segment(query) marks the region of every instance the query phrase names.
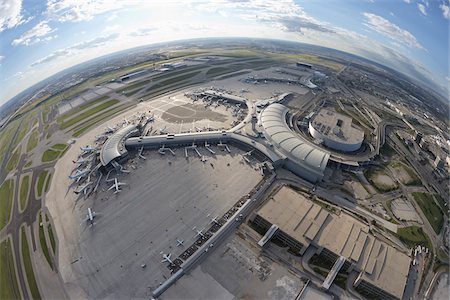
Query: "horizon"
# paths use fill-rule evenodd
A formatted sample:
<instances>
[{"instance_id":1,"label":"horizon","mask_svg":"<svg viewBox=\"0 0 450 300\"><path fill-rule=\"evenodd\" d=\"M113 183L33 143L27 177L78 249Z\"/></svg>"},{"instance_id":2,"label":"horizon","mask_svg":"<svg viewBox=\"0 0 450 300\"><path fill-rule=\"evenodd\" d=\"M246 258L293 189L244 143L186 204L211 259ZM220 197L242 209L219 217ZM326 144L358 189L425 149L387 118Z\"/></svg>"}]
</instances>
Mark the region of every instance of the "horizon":
<instances>
[{"instance_id":1,"label":"horizon","mask_svg":"<svg viewBox=\"0 0 450 300\"><path fill-rule=\"evenodd\" d=\"M358 56L388 67L420 82L448 100L448 43L441 42L448 39L448 1L437 2L419 1L399 1L388 3L384 1L369 1L340 3L326 2L333 10L320 9L321 5L307 1L267 1L263 3L255 0L243 1L184 1L180 3L172 1L146 3L137 1L114 3L108 1L92 3L82 2L75 4L69 1L49 1L44 5L31 5L28 1L12 0L9 5L2 7L0 13L0 36L2 43L0 50L0 86L4 92L0 100L0 106L34 85L62 71L93 59L142 46L151 46L158 43L182 41L190 39L245 38L274 39L301 43L333 49ZM342 17L352 12L356 18L344 21ZM427 34L431 27L434 36ZM437 57L447 62L443 65Z\"/></svg>"}]
</instances>

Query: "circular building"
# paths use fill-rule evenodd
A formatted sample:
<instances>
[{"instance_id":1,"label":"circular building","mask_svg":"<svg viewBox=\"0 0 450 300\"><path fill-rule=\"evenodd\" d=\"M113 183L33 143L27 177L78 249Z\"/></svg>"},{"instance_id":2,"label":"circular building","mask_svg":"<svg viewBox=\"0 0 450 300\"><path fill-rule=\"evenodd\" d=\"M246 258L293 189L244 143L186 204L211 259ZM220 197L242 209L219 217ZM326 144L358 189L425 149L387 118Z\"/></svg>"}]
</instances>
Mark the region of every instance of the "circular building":
<instances>
[{"instance_id":1,"label":"circular building","mask_svg":"<svg viewBox=\"0 0 450 300\"><path fill-rule=\"evenodd\" d=\"M332 149L345 152L351 152L359 149L364 139L364 133L363 131L352 126L352 119L349 117L327 109L321 109L314 118L311 119L309 123L309 132L311 136L320 141L324 145Z\"/></svg>"}]
</instances>

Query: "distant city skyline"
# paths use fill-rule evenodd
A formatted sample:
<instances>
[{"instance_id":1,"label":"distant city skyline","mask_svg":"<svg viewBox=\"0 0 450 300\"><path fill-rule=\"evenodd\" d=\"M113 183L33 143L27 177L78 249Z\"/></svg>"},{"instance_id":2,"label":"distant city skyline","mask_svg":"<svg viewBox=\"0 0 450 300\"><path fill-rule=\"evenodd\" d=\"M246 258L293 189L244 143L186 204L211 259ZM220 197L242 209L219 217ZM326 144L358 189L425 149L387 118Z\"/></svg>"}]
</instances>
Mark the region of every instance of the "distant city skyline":
<instances>
[{"instance_id":1,"label":"distant city skyline","mask_svg":"<svg viewBox=\"0 0 450 300\"><path fill-rule=\"evenodd\" d=\"M194 38L221 37L248 37L281 39L323 46L355 54L382 64L399 71L423 83L429 87L448 97L449 73L449 34L450 0L405 0L317 1L227 0L205 1L198 0L176 1L151 1L69 0L40 2L16 0L0 0L0 106L26 88L64 69L103 55L134 47L160 42Z\"/></svg>"}]
</instances>

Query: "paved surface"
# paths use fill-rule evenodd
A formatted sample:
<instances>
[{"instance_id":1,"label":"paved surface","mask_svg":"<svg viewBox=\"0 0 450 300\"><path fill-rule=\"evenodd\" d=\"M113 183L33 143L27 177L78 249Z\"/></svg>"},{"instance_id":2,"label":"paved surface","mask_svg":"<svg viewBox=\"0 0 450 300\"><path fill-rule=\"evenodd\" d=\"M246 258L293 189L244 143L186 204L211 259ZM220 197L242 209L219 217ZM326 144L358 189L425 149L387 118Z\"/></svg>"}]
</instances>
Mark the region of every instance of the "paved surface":
<instances>
[{"instance_id":1,"label":"paved surface","mask_svg":"<svg viewBox=\"0 0 450 300\"><path fill-rule=\"evenodd\" d=\"M223 215L243 195L249 192L261 179L260 173L249 165L242 162L238 153L245 153L235 148L231 148L231 155L214 148L218 153L203 164L197 156L186 160L181 149L174 150L178 155L160 156L156 151L144 153L149 159L134 161L139 167L128 175L120 175L120 181L129 183L120 194L114 194L110 191L101 192L93 199L80 204L75 209L84 211L89 207L102 214L97 220L95 227L82 230L79 237L66 237L70 241L72 249L70 261L60 261L60 269L72 268L72 276L64 276L64 282L79 285L88 297L148 297L149 289L153 290L170 275L167 263L161 263L162 257L161 252L172 253L172 258L176 258L186 247L194 242L196 237L193 227L200 230L211 225L210 218ZM181 248L176 246L176 239L184 239L185 243ZM102 184L99 190L106 189L110 185ZM208 157L207 149L198 149ZM141 268L141 264L146 264L146 269Z\"/></svg>"}]
</instances>

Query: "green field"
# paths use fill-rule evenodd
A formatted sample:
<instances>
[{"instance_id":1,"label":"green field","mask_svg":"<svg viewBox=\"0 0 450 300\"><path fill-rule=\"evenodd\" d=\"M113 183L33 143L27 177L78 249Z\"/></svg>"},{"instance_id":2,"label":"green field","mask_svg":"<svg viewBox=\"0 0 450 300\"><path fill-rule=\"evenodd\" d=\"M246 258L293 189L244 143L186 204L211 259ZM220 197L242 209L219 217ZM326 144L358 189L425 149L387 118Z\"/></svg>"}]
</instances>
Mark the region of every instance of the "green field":
<instances>
[{"instance_id":1,"label":"green field","mask_svg":"<svg viewBox=\"0 0 450 300\"><path fill-rule=\"evenodd\" d=\"M32 298L35 299L41 299L41 297L36 281L34 271L32 265L30 254L30 251L25 231L25 227L23 226L21 231L22 233L21 237L22 247L22 254L23 262L27 279L28 283L31 293Z\"/></svg>"},{"instance_id":2,"label":"green field","mask_svg":"<svg viewBox=\"0 0 450 300\"><path fill-rule=\"evenodd\" d=\"M48 192L49 188L50 188L50 184L52 179L52 174L51 172L48 176L47 181L46 179L45 187L44 191L47 192Z\"/></svg>"},{"instance_id":3,"label":"green field","mask_svg":"<svg viewBox=\"0 0 450 300\"><path fill-rule=\"evenodd\" d=\"M49 251L45 237L44 228L43 224L41 227L42 221L42 216L40 212L39 214L39 238L41 247L45 257L50 267L53 269L52 263Z\"/></svg>"},{"instance_id":4,"label":"green field","mask_svg":"<svg viewBox=\"0 0 450 300\"><path fill-rule=\"evenodd\" d=\"M11 242L9 237L0 243L0 299L20 299L20 292L18 284L16 277L15 263L13 255Z\"/></svg>"},{"instance_id":5,"label":"green field","mask_svg":"<svg viewBox=\"0 0 450 300\"><path fill-rule=\"evenodd\" d=\"M33 150L37 145L39 140L39 132L35 129L30 135L28 141L27 140L27 145L26 149L28 153L29 152Z\"/></svg>"},{"instance_id":6,"label":"green field","mask_svg":"<svg viewBox=\"0 0 450 300\"><path fill-rule=\"evenodd\" d=\"M49 162L54 160L57 159L60 153L61 152L51 149L49 149L45 151L42 156L42 162Z\"/></svg>"},{"instance_id":7,"label":"green field","mask_svg":"<svg viewBox=\"0 0 450 300\"><path fill-rule=\"evenodd\" d=\"M74 137L78 137L91 128L104 120L109 118L115 114L126 109L127 108L131 106L130 104L124 104L122 105L121 105L106 111L101 114L90 119L85 121L84 123L76 127L75 130L76 130L73 135Z\"/></svg>"},{"instance_id":8,"label":"green field","mask_svg":"<svg viewBox=\"0 0 450 300\"><path fill-rule=\"evenodd\" d=\"M61 126L60 124L61 129L65 129L85 119L106 109L120 102L116 99L113 99L96 106L84 111L70 119L62 121Z\"/></svg>"},{"instance_id":9,"label":"green field","mask_svg":"<svg viewBox=\"0 0 450 300\"><path fill-rule=\"evenodd\" d=\"M48 233L50 241L52 248L53 253L56 254L56 242L53 231L51 224L48 224ZM47 221L48 223L48 220Z\"/></svg>"},{"instance_id":10,"label":"green field","mask_svg":"<svg viewBox=\"0 0 450 300\"><path fill-rule=\"evenodd\" d=\"M12 179L11 179L4 181L2 185L0 187L0 230L9 222L10 218L11 211L13 198L14 188L14 184Z\"/></svg>"},{"instance_id":11,"label":"green field","mask_svg":"<svg viewBox=\"0 0 450 300\"><path fill-rule=\"evenodd\" d=\"M21 152L21 146L19 146L13 153L10 158L6 166L6 170L9 172L15 170L19 161Z\"/></svg>"},{"instance_id":12,"label":"green field","mask_svg":"<svg viewBox=\"0 0 450 300\"><path fill-rule=\"evenodd\" d=\"M58 123L60 123L64 121L64 119L70 118L72 116L78 113L79 112L89 108L96 105L105 100L109 98L108 96L103 96L95 100L79 106L65 113L57 118Z\"/></svg>"},{"instance_id":13,"label":"green field","mask_svg":"<svg viewBox=\"0 0 450 300\"><path fill-rule=\"evenodd\" d=\"M405 244L412 248L413 247L417 245L422 245L431 248L431 243L428 237L423 231L421 227L415 226L408 226L410 227L398 228L396 235L405 243Z\"/></svg>"},{"instance_id":14,"label":"green field","mask_svg":"<svg viewBox=\"0 0 450 300\"><path fill-rule=\"evenodd\" d=\"M56 144L51 147L52 148L56 150L62 151L66 149L67 147L67 145L65 144Z\"/></svg>"},{"instance_id":15,"label":"green field","mask_svg":"<svg viewBox=\"0 0 450 300\"><path fill-rule=\"evenodd\" d=\"M433 228L433 229L438 235L441 230L444 222L443 213L440 207L436 203L432 194L419 192L413 192L412 195Z\"/></svg>"},{"instance_id":16,"label":"green field","mask_svg":"<svg viewBox=\"0 0 450 300\"><path fill-rule=\"evenodd\" d=\"M156 85L160 86L164 86L168 85L194 77L200 73L202 71L194 71L189 73L174 77L168 79L160 82Z\"/></svg>"},{"instance_id":17,"label":"green field","mask_svg":"<svg viewBox=\"0 0 450 300\"><path fill-rule=\"evenodd\" d=\"M48 174L48 172L49 171L45 170L38 175L37 186L37 195L39 198L42 194L44 186L45 180Z\"/></svg>"},{"instance_id":18,"label":"green field","mask_svg":"<svg viewBox=\"0 0 450 300\"><path fill-rule=\"evenodd\" d=\"M21 211L25 210L27 204L29 191L30 180L30 176L28 173L21 178L20 185L19 204L19 210Z\"/></svg>"}]
</instances>

